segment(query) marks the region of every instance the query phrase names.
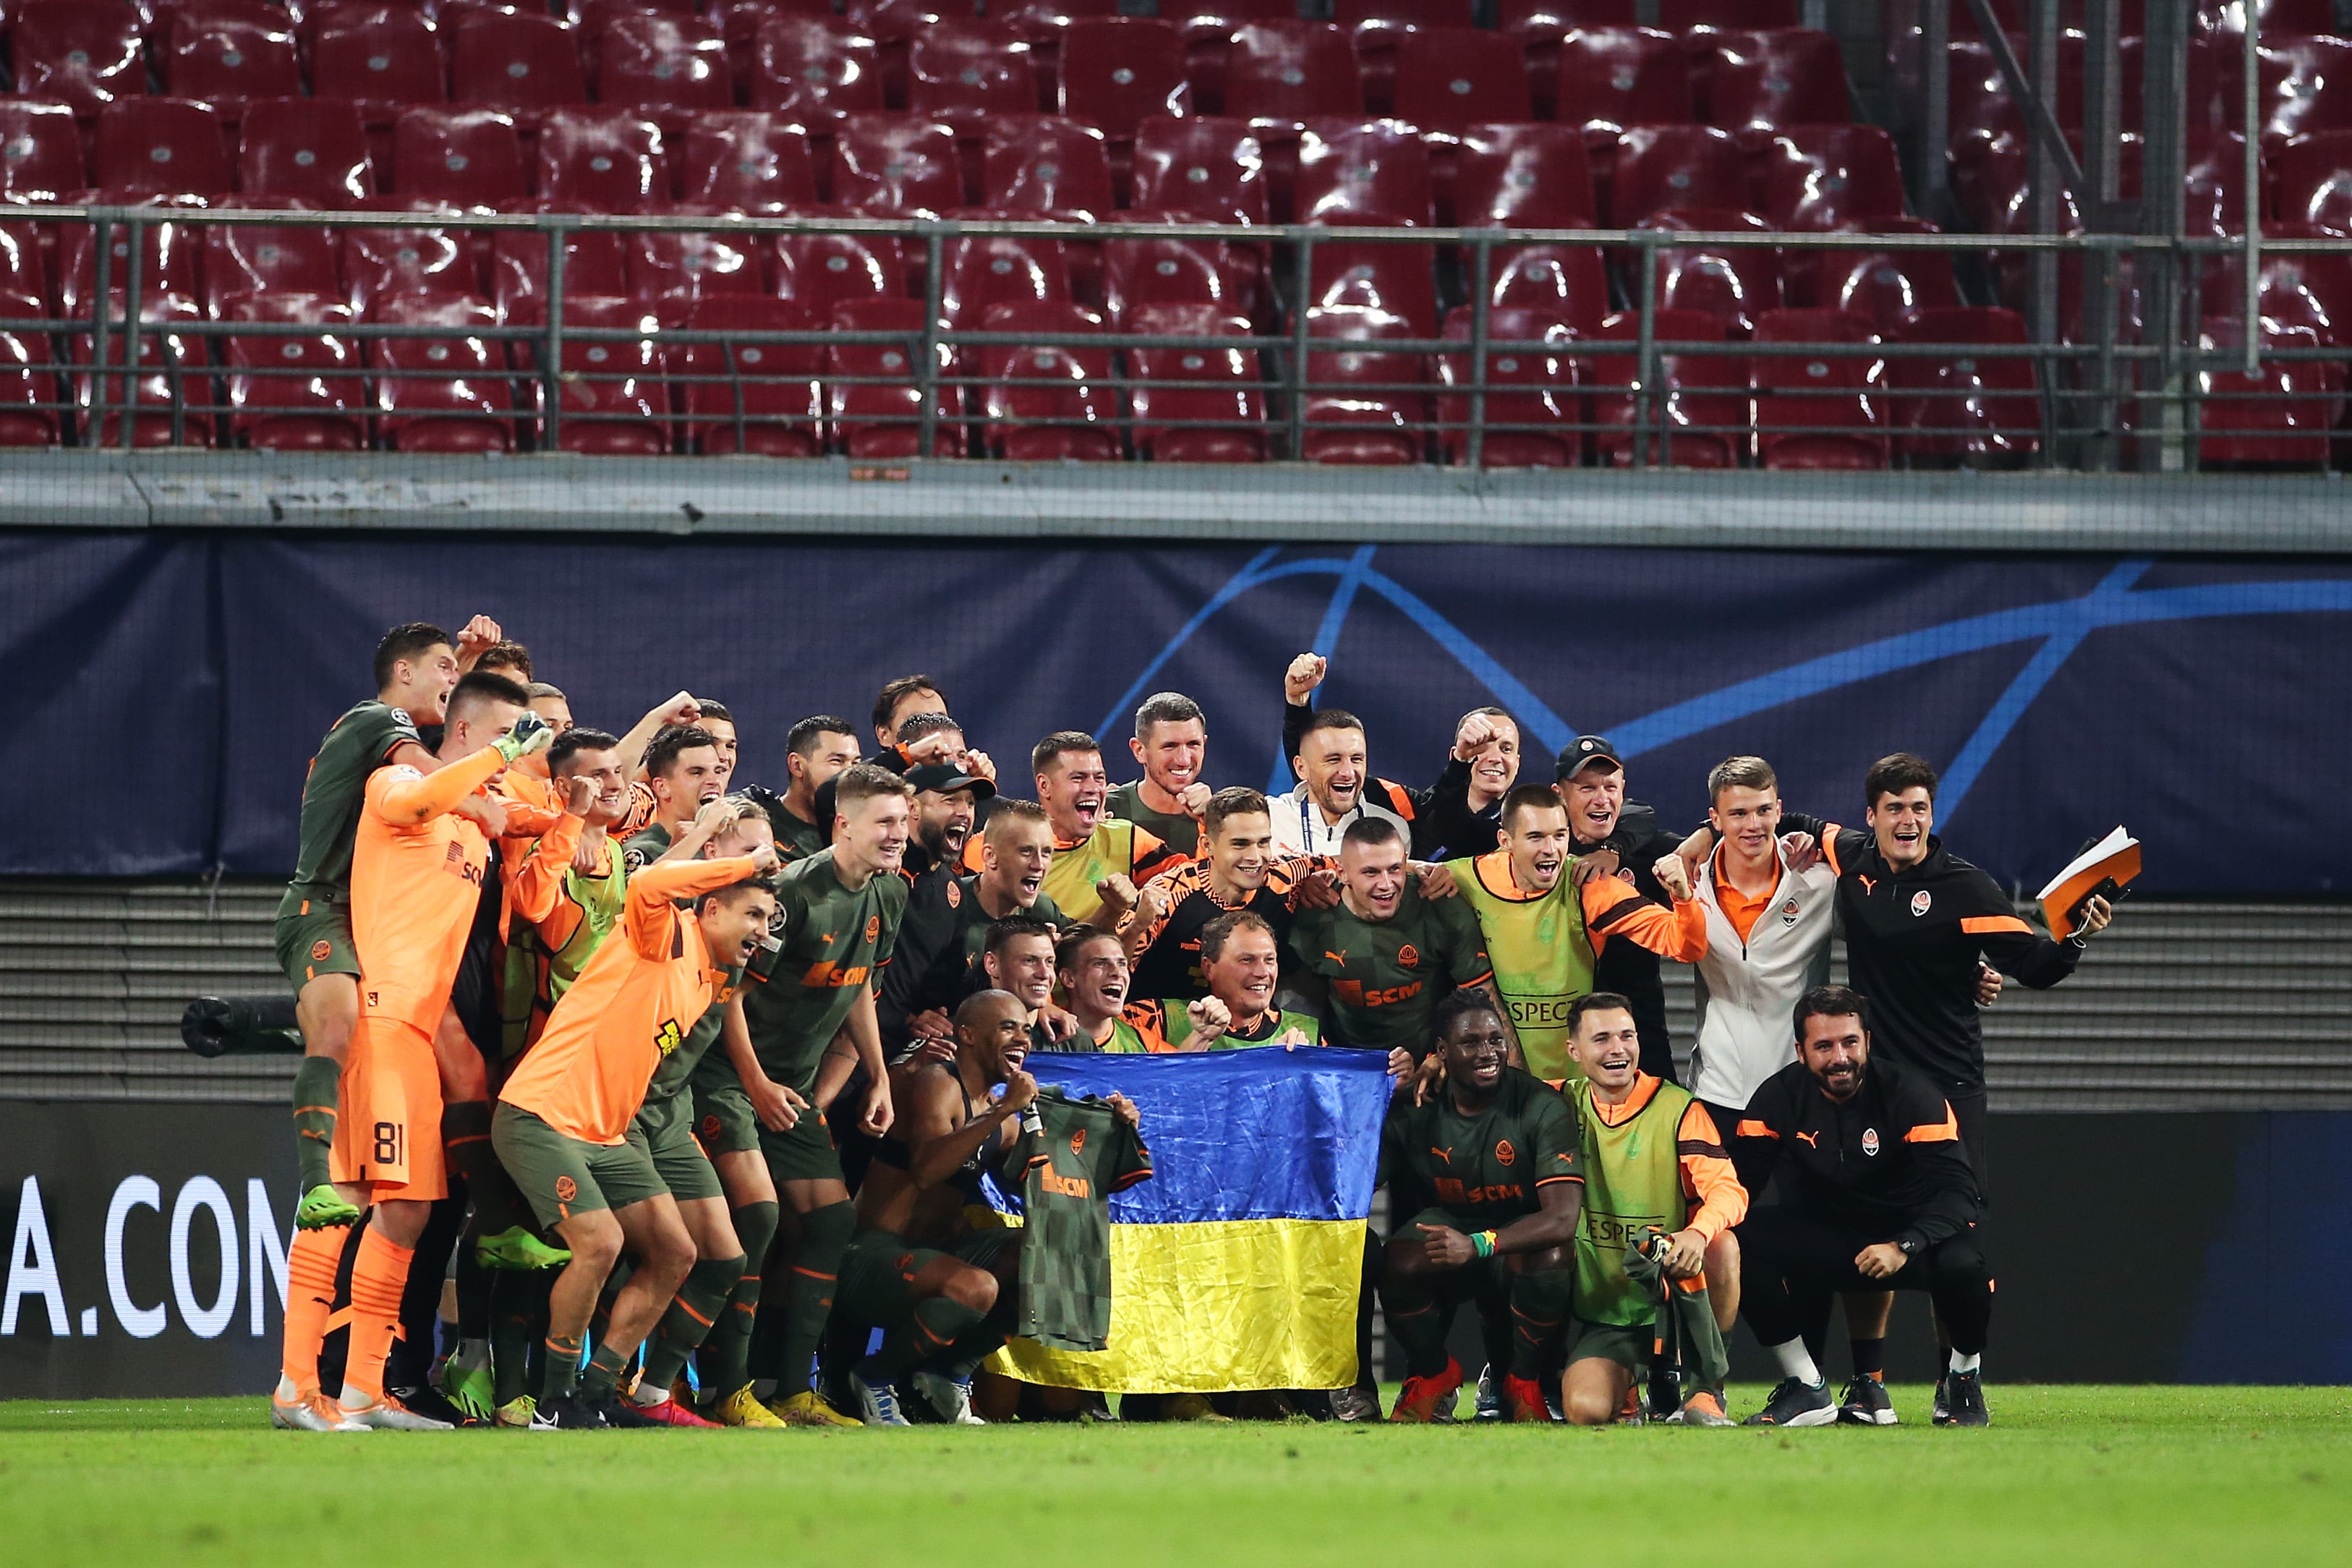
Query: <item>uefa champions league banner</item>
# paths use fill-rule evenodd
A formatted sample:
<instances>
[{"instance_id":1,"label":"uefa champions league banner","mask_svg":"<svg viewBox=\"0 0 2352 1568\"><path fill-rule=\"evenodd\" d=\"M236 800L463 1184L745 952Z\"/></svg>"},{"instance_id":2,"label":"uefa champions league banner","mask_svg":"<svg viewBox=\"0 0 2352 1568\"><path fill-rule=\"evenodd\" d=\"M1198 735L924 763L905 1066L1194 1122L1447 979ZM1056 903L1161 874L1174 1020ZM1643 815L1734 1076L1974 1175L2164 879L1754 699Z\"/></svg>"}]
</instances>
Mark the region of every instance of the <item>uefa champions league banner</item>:
<instances>
[{"instance_id":1,"label":"uefa champions league banner","mask_svg":"<svg viewBox=\"0 0 2352 1568\"><path fill-rule=\"evenodd\" d=\"M0 746L9 777L48 781L0 822L0 873L152 875L287 870L304 764L333 716L366 694L373 641L394 622L490 615L524 643L583 721L618 731L680 687L727 702L743 726L742 778L781 784L783 731L812 711L864 718L883 680L919 669L938 679L971 740L1017 782L1038 736L1076 725L1105 732L1115 778L1131 776L1121 742L1136 702L1163 688L1196 695L1211 715L1210 781L1262 785L1280 778L1281 669L1301 649L1328 654L1333 674L1318 699L1366 718L1374 772L1414 785L1434 778L1459 713L1492 702L1517 718L1533 776L1578 732L1606 733L1629 761L1631 791L1675 826L1698 820L1706 767L1738 752L1770 759L1790 805L1853 822L1866 765L1895 749L1921 752L1944 771L1938 821L1954 847L2008 882L2036 886L2087 840L2126 823L2147 845L2143 893L2330 893L2352 885L2352 841L2336 829L2334 782L2352 773L2352 564L2337 562L1685 551L1500 546L1319 547L804 543L787 539L633 541L515 533L274 537L27 532L0 535L0 658L13 708Z\"/></svg>"}]
</instances>

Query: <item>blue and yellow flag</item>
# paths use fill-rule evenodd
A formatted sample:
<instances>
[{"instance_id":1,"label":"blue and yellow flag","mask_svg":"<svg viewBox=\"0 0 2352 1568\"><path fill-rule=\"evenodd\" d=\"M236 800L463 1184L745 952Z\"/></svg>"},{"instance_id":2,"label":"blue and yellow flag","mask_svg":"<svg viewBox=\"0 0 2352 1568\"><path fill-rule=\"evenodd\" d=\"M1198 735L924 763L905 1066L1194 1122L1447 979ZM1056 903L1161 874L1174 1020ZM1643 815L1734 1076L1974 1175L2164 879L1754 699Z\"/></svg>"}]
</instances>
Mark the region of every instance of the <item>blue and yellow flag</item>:
<instances>
[{"instance_id":1,"label":"blue and yellow flag","mask_svg":"<svg viewBox=\"0 0 2352 1568\"><path fill-rule=\"evenodd\" d=\"M1123 1093L1139 1106L1154 1178L1109 1199L1112 1312L1107 1350L1061 1352L1015 1339L991 1365L1031 1383L1115 1392L1171 1393L1347 1386L1356 1376L1355 1328L1366 1227L1376 1176L1379 1135L1391 1091L1382 1054L1336 1047L1149 1056L1033 1056L1027 1065L1042 1083L1076 1096Z\"/></svg>"}]
</instances>

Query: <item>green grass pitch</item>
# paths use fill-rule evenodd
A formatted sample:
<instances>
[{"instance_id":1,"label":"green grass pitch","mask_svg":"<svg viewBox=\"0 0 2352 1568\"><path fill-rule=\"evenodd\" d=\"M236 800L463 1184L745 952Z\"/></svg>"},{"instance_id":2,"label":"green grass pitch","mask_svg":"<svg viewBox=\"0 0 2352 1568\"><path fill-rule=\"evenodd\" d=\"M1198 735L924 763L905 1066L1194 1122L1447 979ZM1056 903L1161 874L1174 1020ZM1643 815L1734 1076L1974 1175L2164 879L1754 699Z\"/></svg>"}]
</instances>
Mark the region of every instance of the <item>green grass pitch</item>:
<instances>
[{"instance_id":1,"label":"green grass pitch","mask_svg":"<svg viewBox=\"0 0 2352 1568\"><path fill-rule=\"evenodd\" d=\"M0 1404L0 1562L33 1564L434 1565L775 1563L990 1564L1384 1564L1464 1559L1465 1549L1528 1553L1498 1562L1883 1563L2130 1564L2352 1561L2352 1393L2340 1389L1994 1387L1992 1430L1931 1430L1924 1388L1898 1388L1901 1427L1790 1431L1283 1425L925 1427L901 1432L365 1435L341 1437L271 1432L262 1400ZM1734 1389L1735 1413L1756 1408L1761 1389Z\"/></svg>"}]
</instances>

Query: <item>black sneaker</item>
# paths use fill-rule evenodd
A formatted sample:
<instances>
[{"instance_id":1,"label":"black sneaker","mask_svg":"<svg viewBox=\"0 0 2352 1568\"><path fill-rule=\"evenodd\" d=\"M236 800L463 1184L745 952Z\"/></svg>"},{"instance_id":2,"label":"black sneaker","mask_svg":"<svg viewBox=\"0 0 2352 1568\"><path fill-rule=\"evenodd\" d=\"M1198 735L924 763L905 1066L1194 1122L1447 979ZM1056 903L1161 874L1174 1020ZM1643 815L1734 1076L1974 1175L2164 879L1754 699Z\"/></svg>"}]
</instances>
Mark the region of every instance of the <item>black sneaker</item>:
<instances>
[{"instance_id":1,"label":"black sneaker","mask_svg":"<svg viewBox=\"0 0 2352 1568\"><path fill-rule=\"evenodd\" d=\"M386 1385L386 1391L413 1414L462 1427L482 1424L447 1400L437 1388L428 1383L413 1387Z\"/></svg>"},{"instance_id":2,"label":"black sneaker","mask_svg":"<svg viewBox=\"0 0 2352 1568\"><path fill-rule=\"evenodd\" d=\"M671 1425L647 1415L615 1393L603 1397L593 1406L604 1427L611 1429L662 1429Z\"/></svg>"},{"instance_id":3,"label":"black sneaker","mask_svg":"<svg viewBox=\"0 0 2352 1568\"><path fill-rule=\"evenodd\" d=\"M1889 1426L1897 1424L1898 1416L1883 1383L1878 1378L1864 1374L1855 1374L1845 1387L1837 1414L1838 1423L1846 1425Z\"/></svg>"},{"instance_id":4,"label":"black sneaker","mask_svg":"<svg viewBox=\"0 0 2352 1568\"><path fill-rule=\"evenodd\" d=\"M1985 1402L1980 1375L1978 1372L1950 1373L1948 1377L1948 1412L1944 1424L1958 1426L1983 1427L1990 1426L1990 1415Z\"/></svg>"},{"instance_id":5,"label":"black sneaker","mask_svg":"<svg viewBox=\"0 0 2352 1568\"><path fill-rule=\"evenodd\" d=\"M586 1431L608 1429L610 1426L602 1405L586 1403L574 1394L541 1400L537 1403L530 1426L530 1431Z\"/></svg>"},{"instance_id":6,"label":"black sneaker","mask_svg":"<svg viewBox=\"0 0 2352 1568\"><path fill-rule=\"evenodd\" d=\"M1931 1424L1937 1426L1949 1425L1951 1421L1948 1399L1948 1384L1949 1373L1939 1373L1935 1385L1931 1406Z\"/></svg>"},{"instance_id":7,"label":"black sneaker","mask_svg":"<svg viewBox=\"0 0 2352 1568\"><path fill-rule=\"evenodd\" d=\"M1652 1420L1664 1422L1679 1412L1682 1406L1681 1373L1678 1367L1654 1367L1649 1376L1647 1394L1648 1414Z\"/></svg>"},{"instance_id":8,"label":"black sneaker","mask_svg":"<svg viewBox=\"0 0 2352 1568\"><path fill-rule=\"evenodd\" d=\"M1784 1379L1776 1385L1765 1407L1744 1420L1743 1426L1811 1426L1833 1424L1837 1416L1837 1407L1823 1382L1808 1384L1793 1377Z\"/></svg>"}]
</instances>

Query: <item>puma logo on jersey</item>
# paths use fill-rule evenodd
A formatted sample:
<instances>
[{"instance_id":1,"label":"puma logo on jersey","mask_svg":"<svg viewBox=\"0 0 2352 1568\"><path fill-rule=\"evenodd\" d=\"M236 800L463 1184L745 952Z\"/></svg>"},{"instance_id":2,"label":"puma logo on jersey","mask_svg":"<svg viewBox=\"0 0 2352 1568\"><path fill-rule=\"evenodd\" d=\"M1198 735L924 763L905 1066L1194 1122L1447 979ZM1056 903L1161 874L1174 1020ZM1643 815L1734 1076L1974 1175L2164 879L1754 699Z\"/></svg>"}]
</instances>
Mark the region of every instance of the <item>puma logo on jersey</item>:
<instances>
[{"instance_id":1,"label":"puma logo on jersey","mask_svg":"<svg viewBox=\"0 0 2352 1568\"><path fill-rule=\"evenodd\" d=\"M1794 1135L1800 1140L1806 1142L1809 1147L1818 1148L1818 1133L1803 1131L1799 1131Z\"/></svg>"},{"instance_id":2,"label":"puma logo on jersey","mask_svg":"<svg viewBox=\"0 0 2352 1568\"><path fill-rule=\"evenodd\" d=\"M1869 877L1857 874L1857 879L1861 884L1866 897L1874 889L1875 879Z\"/></svg>"},{"instance_id":3,"label":"puma logo on jersey","mask_svg":"<svg viewBox=\"0 0 2352 1568\"><path fill-rule=\"evenodd\" d=\"M1450 1165L1451 1156L1451 1151L1432 1146L1429 1152Z\"/></svg>"},{"instance_id":4,"label":"puma logo on jersey","mask_svg":"<svg viewBox=\"0 0 2352 1568\"><path fill-rule=\"evenodd\" d=\"M1326 950L1323 956L1333 963L1344 966L1347 961L1344 950L1337 952Z\"/></svg>"}]
</instances>

